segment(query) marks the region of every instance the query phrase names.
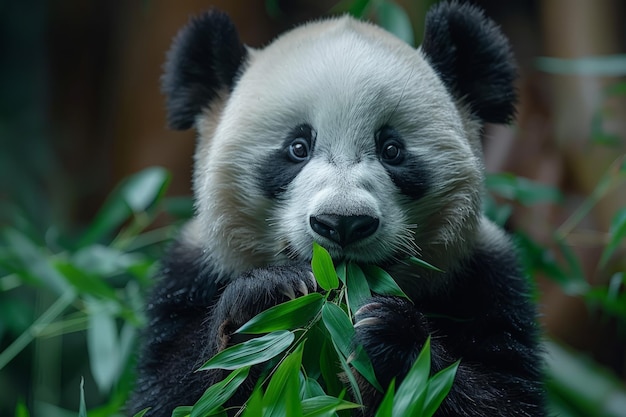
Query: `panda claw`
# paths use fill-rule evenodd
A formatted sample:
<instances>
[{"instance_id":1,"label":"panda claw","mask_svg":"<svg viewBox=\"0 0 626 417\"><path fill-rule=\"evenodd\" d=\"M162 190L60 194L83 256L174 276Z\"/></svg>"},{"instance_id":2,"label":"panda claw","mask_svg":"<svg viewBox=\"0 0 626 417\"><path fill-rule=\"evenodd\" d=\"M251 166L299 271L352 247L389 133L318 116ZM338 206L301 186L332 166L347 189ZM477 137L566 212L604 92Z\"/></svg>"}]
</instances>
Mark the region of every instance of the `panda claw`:
<instances>
[{"instance_id":1,"label":"panda claw","mask_svg":"<svg viewBox=\"0 0 626 417\"><path fill-rule=\"evenodd\" d=\"M353 327L356 328L366 326L377 325L381 323L383 321L379 318L375 317L369 317L356 321Z\"/></svg>"},{"instance_id":2,"label":"panda claw","mask_svg":"<svg viewBox=\"0 0 626 417\"><path fill-rule=\"evenodd\" d=\"M299 280L298 283L298 289L300 293L304 296L304 295L308 295L309 291L307 286L305 282L301 280Z\"/></svg>"},{"instance_id":3,"label":"panda claw","mask_svg":"<svg viewBox=\"0 0 626 417\"><path fill-rule=\"evenodd\" d=\"M313 292L317 292L318 290L317 280L312 272L308 272L308 275L310 280L312 284Z\"/></svg>"},{"instance_id":4,"label":"panda claw","mask_svg":"<svg viewBox=\"0 0 626 417\"><path fill-rule=\"evenodd\" d=\"M364 305L359 308L355 313L355 317L368 313L370 313L382 307L382 304L378 302L372 302Z\"/></svg>"},{"instance_id":5,"label":"panda claw","mask_svg":"<svg viewBox=\"0 0 626 417\"><path fill-rule=\"evenodd\" d=\"M294 289L290 286L286 286L282 288L281 293L287 297L291 300L295 299L296 297Z\"/></svg>"}]
</instances>

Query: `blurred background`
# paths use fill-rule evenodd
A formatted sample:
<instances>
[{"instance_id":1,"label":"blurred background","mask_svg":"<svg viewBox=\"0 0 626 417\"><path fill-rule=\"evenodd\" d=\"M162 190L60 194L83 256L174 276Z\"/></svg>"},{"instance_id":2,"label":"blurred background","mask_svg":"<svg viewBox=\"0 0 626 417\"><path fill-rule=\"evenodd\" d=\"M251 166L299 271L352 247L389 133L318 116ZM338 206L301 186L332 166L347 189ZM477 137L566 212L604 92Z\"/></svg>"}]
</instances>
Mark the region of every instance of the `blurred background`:
<instances>
[{"instance_id":1,"label":"blurred background","mask_svg":"<svg viewBox=\"0 0 626 417\"><path fill-rule=\"evenodd\" d=\"M3 0L0 9L0 416L75 416L84 405L91 416L116 416L132 385L132 350L143 320L141 304L163 246L191 212L190 187L194 133L168 131L159 86L162 65L173 36L189 17L213 6L229 12L247 46L260 47L294 25L332 13L349 12L372 20L419 46L425 12L436 0L292 0L85 1ZM626 2L619 0L476 0L510 37L520 68L518 119L514 127L487 126L484 141L488 178L487 214L516 235L530 276L536 280L542 323L548 335L546 344L551 407L557 416L626 416L626 256Z\"/></svg>"}]
</instances>

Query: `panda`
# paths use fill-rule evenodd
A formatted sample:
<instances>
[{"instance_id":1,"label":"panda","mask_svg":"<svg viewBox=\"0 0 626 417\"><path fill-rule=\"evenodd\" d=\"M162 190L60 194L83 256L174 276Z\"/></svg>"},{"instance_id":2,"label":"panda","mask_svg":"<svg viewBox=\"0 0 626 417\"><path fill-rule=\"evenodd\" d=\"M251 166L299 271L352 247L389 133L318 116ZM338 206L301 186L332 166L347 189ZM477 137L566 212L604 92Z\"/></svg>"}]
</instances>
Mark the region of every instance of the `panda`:
<instances>
[{"instance_id":1,"label":"panda","mask_svg":"<svg viewBox=\"0 0 626 417\"><path fill-rule=\"evenodd\" d=\"M346 16L307 23L288 32L260 50L243 45L230 18L216 9L194 18L177 35L169 52L162 81L170 128L181 130L194 128L198 135L193 178L195 216L183 229L163 261L162 275L147 303L148 324L138 362L138 379L129 412L151 407L148 416L169 416L176 406L194 404L207 387L223 379L227 371L193 372L214 354L238 341L233 331L261 311L292 298L318 290L310 266L314 241L328 250L334 260L378 265L392 275L410 299L376 295L359 310L355 318L356 339L369 355L379 382L386 387L394 377L399 384L430 335L433 373L461 359L454 384L436 416L545 416L539 329L528 283L521 271L510 238L481 214L484 172L480 137L485 123L509 123L514 118L516 68L510 46L498 27L473 5L453 1L436 3L426 16L424 41L417 50L376 26ZM381 399L380 393L363 382L364 415L372 415ZM413 255L443 270L439 273L405 262ZM231 399L233 405L244 403L254 380Z\"/></svg>"}]
</instances>

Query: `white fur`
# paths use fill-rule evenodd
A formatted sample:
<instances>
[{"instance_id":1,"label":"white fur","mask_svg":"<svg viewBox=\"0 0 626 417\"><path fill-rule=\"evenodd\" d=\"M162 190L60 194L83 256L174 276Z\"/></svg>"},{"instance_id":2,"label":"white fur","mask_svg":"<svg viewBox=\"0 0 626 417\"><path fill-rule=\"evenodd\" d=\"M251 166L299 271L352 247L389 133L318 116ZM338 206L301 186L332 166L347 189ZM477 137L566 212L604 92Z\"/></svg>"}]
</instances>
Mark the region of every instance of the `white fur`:
<instances>
[{"instance_id":1,"label":"white fur","mask_svg":"<svg viewBox=\"0 0 626 417\"><path fill-rule=\"evenodd\" d=\"M306 25L287 33L262 50L250 50L249 61L233 92L207 109L197 121L200 138L196 158L194 189L197 200L197 220L195 224L209 263L222 267L217 273L226 280L248 269L287 261L289 257L308 260L314 240L327 247L334 257L377 263L389 261L400 255L417 255L445 269L464 254L474 241L479 222L482 175L478 137L479 127L455 102L420 52L375 26L345 17ZM313 157L290 185L279 202L264 197L256 182L259 161L279 147L292 129L303 122L310 124L317 131ZM401 134L410 152L420 156L430 177L431 191L421 199L413 200L401 194L379 161L376 152L374 134L384 123L392 126ZM309 225L310 215L329 212L348 215L367 214L380 219L380 227L374 235L343 250L312 231Z\"/></svg>"}]
</instances>

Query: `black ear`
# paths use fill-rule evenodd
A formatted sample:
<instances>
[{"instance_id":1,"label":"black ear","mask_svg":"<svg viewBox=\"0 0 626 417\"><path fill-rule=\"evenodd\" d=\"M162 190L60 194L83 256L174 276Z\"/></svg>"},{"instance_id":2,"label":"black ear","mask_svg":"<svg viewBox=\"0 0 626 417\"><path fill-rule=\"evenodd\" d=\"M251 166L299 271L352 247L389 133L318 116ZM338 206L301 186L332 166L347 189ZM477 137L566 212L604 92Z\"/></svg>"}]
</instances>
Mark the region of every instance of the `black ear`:
<instances>
[{"instance_id":1,"label":"black ear","mask_svg":"<svg viewBox=\"0 0 626 417\"><path fill-rule=\"evenodd\" d=\"M168 123L171 128L181 130L192 128L196 117L217 95L219 91L226 89L232 90L236 82L240 68L247 58L247 50L240 40L233 23L227 14L216 10L211 10L191 20L177 35L168 54L162 81L162 91L166 94Z\"/></svg>"},{"instance_id":2,"label":"black ear","mask_svg":"<svg viewBox=\"0 0 626 417\"><path fill-rule=\"evenodd\" d=\"M441 2L430 10L426 17L424 42L420 48L452 94L470 106L471 112L485 122L498 123L506 123L511 121L515 113L516 92L514 82L517 76L516 66L508 41L494 22L485 16L481 10L467 3Z\"/></svg>"}]
</instances>

